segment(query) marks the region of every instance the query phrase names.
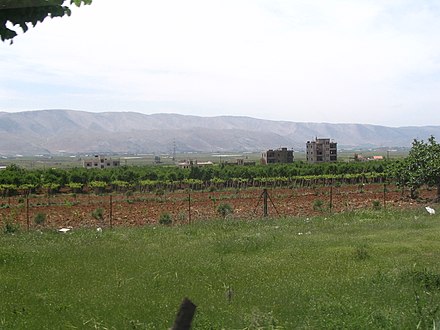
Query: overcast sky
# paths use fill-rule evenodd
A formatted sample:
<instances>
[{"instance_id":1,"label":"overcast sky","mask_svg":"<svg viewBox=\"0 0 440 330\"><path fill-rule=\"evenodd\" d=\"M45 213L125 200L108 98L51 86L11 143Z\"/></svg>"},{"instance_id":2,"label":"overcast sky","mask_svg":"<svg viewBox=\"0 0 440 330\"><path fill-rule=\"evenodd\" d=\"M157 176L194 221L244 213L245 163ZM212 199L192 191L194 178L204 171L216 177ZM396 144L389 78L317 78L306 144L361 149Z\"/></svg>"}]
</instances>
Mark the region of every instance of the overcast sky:
<instances>
[{"instance_id":1,"label":"overcast sky","mask_svg":"<svg viewBox=\"0 0 440 330\"><path fill-rule=\"evenodd\" d=\"M149 114L163 112L205 116L232 115L303 122L364 123L392 126L440 125L440 1L410 0L197 0L94 0L92 5L74 9L71 17L49 19L15 38L13 45L0 43L0 110L9 112L46 109L71 109L97 112L110 111L131 111Z\"/></svg>"}]
</instances>

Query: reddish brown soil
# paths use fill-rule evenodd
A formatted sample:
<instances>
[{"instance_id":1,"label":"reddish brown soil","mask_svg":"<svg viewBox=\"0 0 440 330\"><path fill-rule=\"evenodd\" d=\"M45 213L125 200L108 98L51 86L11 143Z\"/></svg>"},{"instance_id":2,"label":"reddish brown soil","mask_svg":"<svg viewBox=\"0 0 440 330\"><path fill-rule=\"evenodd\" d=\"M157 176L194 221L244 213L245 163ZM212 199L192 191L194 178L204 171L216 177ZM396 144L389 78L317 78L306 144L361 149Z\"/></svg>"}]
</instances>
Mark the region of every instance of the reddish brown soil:
<instances>
[{"instance_id":1,"label":"reddish brown soil","mask_svg":"<svg viewBox=\"0 0 440 330\"><path fill-rule=\"evenodd\" d=\"M187 223L191 221L199 221L208 219L219 218L217 208L220 203L226 203L232 205L234 212L229 216L238 219L249 219L263 216L263 189L245 189L210 192L168 192L161 196L151 193L135 193L128 197L123 194L108 196L99 196L92 194L60 194L49 197L41 195L33 196L28 199L28 206L25 198L21 197L0 198L0 219L16 221L25 229L28 223L31 229L39 227L34 222L35 214L42 213L46 214L45 228L57 228L71 226L75 228L82 227L137 226L157 223L161 214L167 212L171 214L174 223ZM408 208L428 205L426 201L431 200L435 197L436 191L425 189L421 191L419 201L409 200L396 186L387 186L387 190L384 195L384 186L379 184L369 185L346 185L338 187L296 188L274 188L268 189L268 210L269 216L310 216L329 213L330 201L332 206L331 212L339 212L367 208L372 208L374 200L383 207L384 202L388 208L403 207ZM102 220L96 219L92 216L92 212L98 208L102 208L104 216ZM317 208L318 200L322 202L321 209Z\"/></svg>"}]
</instances>

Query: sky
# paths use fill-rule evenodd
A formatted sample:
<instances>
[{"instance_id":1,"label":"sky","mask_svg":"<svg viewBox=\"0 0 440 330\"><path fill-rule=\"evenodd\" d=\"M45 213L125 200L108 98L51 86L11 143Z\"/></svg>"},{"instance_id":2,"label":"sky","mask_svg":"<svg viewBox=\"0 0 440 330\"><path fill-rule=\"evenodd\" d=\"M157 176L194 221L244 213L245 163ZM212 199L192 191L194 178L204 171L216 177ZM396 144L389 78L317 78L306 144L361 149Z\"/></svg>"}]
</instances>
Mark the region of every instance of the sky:
<instances>
[{"instance_id":1,"label":"sky","mask_svg":"<svg viewBox=\"0 0 440 330\"><path fill-rule=\"evenodd\" d=\"M130 111L148 114L159 113L173 113L202 116L232 115L284 121L375 124L395 127L402 126L440 125L440 2L420 0L180 0L93 0L92 5L73 8L71 17L48 19L15 38L13 44L0 43L0 111L11 112L50 109L69 109L95 112L114 111Z\"/></svg>"}]
</instances>

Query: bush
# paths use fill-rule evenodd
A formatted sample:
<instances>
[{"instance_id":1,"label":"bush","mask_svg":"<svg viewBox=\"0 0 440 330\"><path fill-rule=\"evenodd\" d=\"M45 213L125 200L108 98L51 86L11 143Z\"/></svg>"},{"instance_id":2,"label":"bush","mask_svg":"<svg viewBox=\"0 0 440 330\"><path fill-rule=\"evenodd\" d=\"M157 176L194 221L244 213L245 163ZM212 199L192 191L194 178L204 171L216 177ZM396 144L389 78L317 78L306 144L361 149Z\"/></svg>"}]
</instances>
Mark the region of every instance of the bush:
<instances>
[{"instance_id":1,"label":"bush","mask_svg":"<svg viewBox=\"0 0 440 330\"><path fill-rule=\"evenodd\" d=\"M44 225L44 224L46 220L46 216L45 214L40 212L41 213L37 213L34 218L34 223L37 225Z\"/></svg>"},{"instance_id":2,"label":"bush","mask_svg":"<svg viewBox=\"0 0 440 330\"><path fill-rule=\"evenodd\" d=\"M92 217L98 220L103 220L104 214L104 212L102 208L98 208L94 210L91 215L92 215Z\"/></svg>"},{"instance_id":3,"label":"bush","mask_svg":"<svg viewBox=\"0 0 440 330\"><path fill-rule=\"evenodd\" d=\"M10 234L17 233L20 229L20 228L19 224L13 221L12 216L11 216L4 220L4 226L3 230L5 234Z\"/></svg>"},{"instance_id":4,"label":"bush","mask_svg":"<svg viewBox=\"0 0 440 330\"><path fill-rule=\"evenodd\" d=\"M228 215L232 213L233 213L233 209L231 205L226 203L221 203L217 208L217 212L224 218Z\"/></svg>"},{"instance_id":5,"label":"bush","mask_svg":"<svg viewBox=\"0 0 440 330\"><path fill-rule=\"evenodd\" d=\"M318 199L313 202L313 209L316 211L322 211L323 209L324 202L322 200Z\"/></svg>"},{"instance_id":6,"label":"bush","mask_svg":"<svg viewBox=\"0 0 440 330\"><path fill-rule=\"evenodd\" d=\"M381 205L380 201L376 200L375 200L373 201L372 202L372 208L375 210L379 210L381 209Z\"/></svg>"},{"instance_id":7,"label":"bush","mask_svg":"<svg viewBox=\"0 0 440 330\"><path fill-rule=\"evenodd\" d=\"M7 222L4 227L4 233L6 234L15 233L19 231L20 227L17 223Z\"/></svg>"},{"instance_id":8,"label":"bush","mask_svg":"<svg viewBox=\"0 0 440 330\"><path fill-rule=\"evenodd\" d=\"M159 219L159 223L165 225L171 225L172 223L172 218L170 213L166 212L161 214Z\"/></svg>"}]
</instances>

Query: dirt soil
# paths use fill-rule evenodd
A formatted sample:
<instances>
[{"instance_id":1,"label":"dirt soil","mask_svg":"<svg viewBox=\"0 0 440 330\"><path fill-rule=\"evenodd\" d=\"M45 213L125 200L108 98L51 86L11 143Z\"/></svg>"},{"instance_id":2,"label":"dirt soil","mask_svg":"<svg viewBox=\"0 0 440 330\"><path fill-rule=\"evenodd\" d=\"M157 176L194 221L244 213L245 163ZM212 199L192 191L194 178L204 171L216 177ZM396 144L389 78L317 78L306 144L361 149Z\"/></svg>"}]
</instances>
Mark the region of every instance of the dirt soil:
<instances>
[{"instance_id":1,"label":"dirt soil","mask_svg":"<svg viewBox=\"0 0 440 330\"><path fill-rule=\"evenodd\" d=\"M91 194L60 194L52 196L36 195L26 198L20 196L0 198L0 218L4 221L18 222L22 228L58 228L70 226L74 228L85 227L140 226L151 224L157 224L162 213L170 213L174 224L220 218L217 208L222 203L230 204L234 212L226 217L237 219L251 219L263 216L264 200L263 189L251 188L253 189L229 190L210 192L188 192L178 191L157 195L153 193L114 194L102 196ZM270 217L285 216L310 216L361 209L380 207L394 208L399 207L410 208L428 206L430 201L436 197L436 190L422 189L418 201L409 199L399 188L390 185L384 190L383 184L373 184L369 185L344 185L337 187L326 186L307 188L268 188L267 209ZM44 225L36 225L34 218L39 213L43 213L46 217ZM91 215L98 209L102 210L103 218Z\"/></svg>"}]
</instances>

